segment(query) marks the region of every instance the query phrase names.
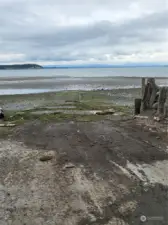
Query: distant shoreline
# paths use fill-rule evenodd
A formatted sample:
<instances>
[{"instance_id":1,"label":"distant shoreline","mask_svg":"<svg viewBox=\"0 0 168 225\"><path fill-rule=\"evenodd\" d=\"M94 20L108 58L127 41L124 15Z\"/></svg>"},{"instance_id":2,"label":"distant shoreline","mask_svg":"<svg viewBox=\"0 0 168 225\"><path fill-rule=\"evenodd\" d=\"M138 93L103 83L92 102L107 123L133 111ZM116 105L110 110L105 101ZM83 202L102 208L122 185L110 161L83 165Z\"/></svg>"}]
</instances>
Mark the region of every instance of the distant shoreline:
<instances>
[{"instance_id":1,"label":"distant shoreline","mask_svg":"<svg viewBox=\"0 0 168 225\"><path fill-rule=\"evenodd\" d=\"M108 69L109 68L113 69L118 68L122 69L130 68L128 69L141 68L167 68L168 66L167 64L163 65L154 65L138 64L116 65L112 65L100 64L94 65L96 64L90 65L54 65L50 66L46 65L42 66L38 64L7 64L5 65L0 65L0 70L12 70L37 69L73 69Z\"/></svg>"},{"instance_id":2,"label":"distant shoreline","mask_svg":"<svg viewBox=\"0 0 168 225\"><path fill-rule=\"evenodd\" d=\"M15 64L11 65L0 65L0 70L14 70L29 69L43 69L43 67L37 64Z\"/></svg>"},{"instance_id":3,"label":"distant shoreline","mask_svg":"<svg viewBox=\"0 0 168 225\"><path fill-rule=\"evenodd\" d=\"M63 66L59 66L60 65L56 66L43 66L44 69L91 69L102 68L100 69L107 68L150 68L154 67L152 68L159 67L168 67L168 65L85 65L87 66L83 65L77 66L78 65L74 66L67 65Z\"/></svg>"}]
</instances>

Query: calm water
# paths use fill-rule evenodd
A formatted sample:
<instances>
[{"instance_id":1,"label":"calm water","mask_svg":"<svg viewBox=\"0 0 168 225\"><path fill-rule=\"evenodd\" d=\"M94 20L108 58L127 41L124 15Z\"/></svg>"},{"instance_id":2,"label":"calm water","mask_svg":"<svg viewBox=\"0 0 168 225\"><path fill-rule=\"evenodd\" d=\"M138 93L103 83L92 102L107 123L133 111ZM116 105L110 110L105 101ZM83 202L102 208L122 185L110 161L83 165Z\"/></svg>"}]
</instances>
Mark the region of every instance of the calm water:
<instances>
[{"instance_id":1,"label":"calm water","mask_svg":"<svg viewBox=\"0 0 168 225\"><path fill-rule=\"evenodd\" d=\"M140 77L157 77L157 84L162 85L168 86L168 67L159 67L153 68L118 68L78 69L53 69L31 70L0 70L0 95L7 94L36 93L53 91L68 90L81 90L106 89L129 88L136 88L140 87L141 83Z\"/></svg>"}]
</instances>

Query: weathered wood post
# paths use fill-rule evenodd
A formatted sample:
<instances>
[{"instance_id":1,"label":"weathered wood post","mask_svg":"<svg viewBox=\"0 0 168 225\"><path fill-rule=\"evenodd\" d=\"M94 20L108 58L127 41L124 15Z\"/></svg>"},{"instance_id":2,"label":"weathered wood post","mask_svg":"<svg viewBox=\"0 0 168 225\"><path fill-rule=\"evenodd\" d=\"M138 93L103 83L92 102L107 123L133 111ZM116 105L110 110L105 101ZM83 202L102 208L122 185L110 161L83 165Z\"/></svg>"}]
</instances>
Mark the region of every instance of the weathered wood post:
<instances>
[{"instance_id":1,"label":"weathered wood post","mask_svg":"<svg viewBox=\"0 0 168 225\"><path fill-rule=\"evenodd\" d=\"M4 117L4 112L2 108L0 108L0 119L4 119L5 115Z\"/></svg>"},{"instance_id":2,"label":"weathered wood post","mask_svg":"<svg viewBox=\"0 0 168 225\"><path fill-rule=\"evenodd\" d=\"M164 106L164 118L167 118L168 116L168 87L166 93L166 98Z\"/></svg>"},{"instance_id":3,"label":"weathered wood post","mask_svg":"<svg viewBox=\"0 0 168 225\"><path fill-rule=\"evenodd\" d=\"M168 118L168 87L161 87L157 86L155 82L155 78L148 78L146 83L146 79L144 78L142 78L141 83L141 89L142 99L135 99L134 106L135 106L134 111L135 115L139 114L147 110L151 110L149 111L156 110L152 112L152 115L155 115L157 119L157 121L160 121L161 119Z\"/></svg>"},{"instance_id":4,"label":"weathered wood post","mask_svg":"<svg viewBox=\"0 0 168 225\"><path fill-rule=\"evenodd\" d=\"M141 99L135 99L134 104L134 108L135 106L134 111L135 116L136 115L140 114L141 108Z\"/></svg>"},{"instance_id":5,"label":"weathered wood post","mask_svg":"<svg viewBox=\"0 0 168 225\"><path fill-rule=\"evenodd\" d=\"M159 89L159 88L155 83L155 78L151 78L147 81L150 83L151 89L151 93L149 105L150 109L152 108L154 103L155 103L157 93Z\"/></svg>"},{"instance_id":6,"label":"weathered wood post","mask_svg":"<svg viewBox=\"0 0 168 225\"><path fill-rule=\"evenodd\" d=\"M159 117L164 115L164 106L166 101L167 93L167 88L165 87L161 87L160 90L159 98L158 103L158 107L157 114Z\"/></svg>"},{"instance_id":7,"label":"weathered wood post","mask_svg":"<svg viewBox=\"0 0 168 225\"><path fill-rule=\"evenodd\" d=\"M143 98L145 91L145 78L142 78L141 81L141 92L142 98Z\"/></svg>"},{"instance_id":8,"label":"weathered wood post","mask_svg":"<svg viewBox=\"0 0 168 225\"><path fill-rule=\"evenodd\" d=\"M155 103L157 95L157 93L159 89L159 88L155 83L155 78L149 78L148 77L147 82L146 86L144 80L142 80L142 94L143 94L142 98L141 111L144 111L148 109L152 109L154 103Z\"/></svg>"},{"instance_id":9,"label":"weathered wood post","mask_svg":"<svg viewBox=\"0 0 168 225\"><path fill-rule=\"evenodd\" d=\"M145 109L144 98L145 92L146 82L146 78L142 78L141 81L141 97L142 95L141 99L142 98L140 111L142 111L142 113Z\"/></svg>"}]
</instances>

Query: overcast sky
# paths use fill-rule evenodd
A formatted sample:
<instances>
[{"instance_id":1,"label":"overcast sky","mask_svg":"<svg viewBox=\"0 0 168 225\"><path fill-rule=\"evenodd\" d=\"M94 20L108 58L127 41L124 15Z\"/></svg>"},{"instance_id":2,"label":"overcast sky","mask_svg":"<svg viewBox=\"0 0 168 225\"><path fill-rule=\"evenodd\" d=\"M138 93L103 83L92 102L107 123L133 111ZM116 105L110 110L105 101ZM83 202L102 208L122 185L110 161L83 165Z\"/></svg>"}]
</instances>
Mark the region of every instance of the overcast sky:
<instances>
[{"instance_id":1,"label":"overcast sky","mask_svg":"<svg viewBox=\"0 0 168 225\"><path fill-rule=\"evenodd\" d=\"M168 0L75 0L0 0L0 64L31 62L39 63L44 65L51 64L67 64L106 63L111 64L133 62L168 62Z\"/></svg>"}]
</instances>

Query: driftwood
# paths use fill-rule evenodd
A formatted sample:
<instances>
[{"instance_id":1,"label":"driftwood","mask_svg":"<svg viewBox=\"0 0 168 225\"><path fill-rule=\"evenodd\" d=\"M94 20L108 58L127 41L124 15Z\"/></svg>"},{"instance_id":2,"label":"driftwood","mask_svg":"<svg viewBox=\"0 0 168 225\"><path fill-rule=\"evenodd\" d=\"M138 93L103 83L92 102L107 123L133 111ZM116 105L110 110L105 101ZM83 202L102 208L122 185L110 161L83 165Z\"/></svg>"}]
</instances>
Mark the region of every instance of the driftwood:
<instances>
[{"instance_id":1,"label":"driftwood","mask_svg":"<svg viewBox=\"0 0 168 225\"><path fill-rule=\"evenodd\" d=\"M1 124L0 122L0 127L13 127L17 125L15 124L8 124L10 123L6 124Z\"/></svg>"}]
</instances>

